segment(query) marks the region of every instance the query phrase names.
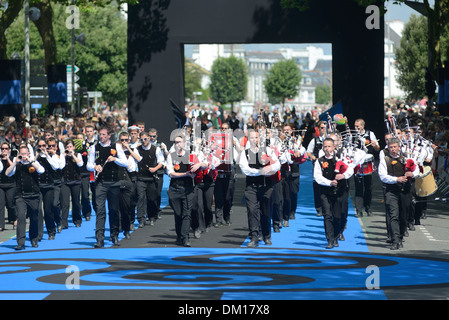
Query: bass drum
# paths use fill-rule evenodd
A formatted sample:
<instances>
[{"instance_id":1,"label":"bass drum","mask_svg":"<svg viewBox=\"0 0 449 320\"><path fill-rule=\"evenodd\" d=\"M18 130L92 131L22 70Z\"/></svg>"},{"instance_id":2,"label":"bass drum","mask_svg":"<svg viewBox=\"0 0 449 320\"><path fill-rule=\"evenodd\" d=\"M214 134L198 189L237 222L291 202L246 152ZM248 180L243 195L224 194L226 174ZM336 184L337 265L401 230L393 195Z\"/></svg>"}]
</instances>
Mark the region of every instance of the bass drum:
<instances>
[{"instance_id":1,"label":"bass drum","mask_svg":"<svg viewBox=\"0 0 449 320\"><path fill-rule=\"evenodd\" d=\"M431 195L435 193L438 189L438 187L435 181L433 173L430 166L427 166L423 167L423 173L420 174L415 180L415 191L417 196L420 197L426 197Z\"/></svg>"}]
</instances>

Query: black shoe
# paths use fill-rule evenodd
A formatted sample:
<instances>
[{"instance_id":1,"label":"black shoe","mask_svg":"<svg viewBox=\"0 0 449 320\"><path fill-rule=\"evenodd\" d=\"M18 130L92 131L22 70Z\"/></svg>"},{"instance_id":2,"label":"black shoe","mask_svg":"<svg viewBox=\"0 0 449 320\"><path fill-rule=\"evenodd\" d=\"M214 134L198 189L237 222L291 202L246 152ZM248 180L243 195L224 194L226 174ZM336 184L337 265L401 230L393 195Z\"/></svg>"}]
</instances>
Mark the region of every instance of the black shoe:
<instances>
[{"instance_id":1,"label":"black shoe","mask_svg":"<svg viewBox=\"0 0 449 320\"><path fill-rule=\"evenodd\" d=\"M359 212L356 212L356 215L354 216L359 217L363 217L363 213Z\"/></svg>"},{"instance_id":2,"label":"black shoe","mask_svg":"<svg viewBox=\"0 0 449 320\"><path fill-rule=\"evenodd\" d=\"M280 232L280 229L278 225L274 225L273 228L273 232L278 233Z\"/></svg>"},{"instance_id":3,"label":"black shoe","mask_svg":"<svg viewBox=\"0 0 449 320\"><path fill-rule=\"evenodd\" d=\"M248 247L257 247L258 245L258 239L251 239L250 244L249 242Z\"/></svg>"},{"instance_id":4,"label":"black shoe","mask_svg":"<svg viewBox=\"0 0 449 320\"><path fill-rule=\"evenodd\" d=\"M415 231L415 228L413 224L411 223L408 224L408 229L411 231Z\"/></svg>"},{"instance_id":5,"label":"black shoe","mask_svg":"<svg viewBox=\"0 0 449 320\"><path fill-rule=\"evenodd\" d=\"M340 241L345 241L345 238L343 234L341 233L338 238Z\"/></svg>"},{"instance_id":6,"label":"black shoe","mask_svg":"<svg viewBox=\"0 0 449 320\"><path fill-rule=\"evenodd\" d=\"M400 246L399 242L396 242L392 243L392 244L390 248L390 250L399 250Z\"/></svg>"},{"instance_id":7,"label":"black shoe","mask_svg":"<svg viewBox=\"0 0 449 320\"><path fill-rule=\"evenodd\" d=\"M92 219L90 218L92 217L89 216L85 217L86 222L87 221L90 221Z\"/></svg>"},{"instance_id":8,"label":"black shoe","mask_svg":"<svg viewBox=\"0 0 449 320\"><path fill-rule=\"evenodd\" d=\"M145 221L141 220L143 221L140 221L138 226L139 228L143 228L145 224Z\"/></svg>"},{"instance_id":9,"label":"black shoe","mask_svg":"<svg viewBox=\"0 0 449 320\"><path fill-rule=\"evenodd\" d=\"M124 234L125 239L129 239L127 240L131 239L131 236L129 231L125 231Z\"/></svg>"},{"instance_id":10,"label":"black shoe","mask_svg":"<svg viewBox=\"0 0 449 320\"><path fill-rule=\"evenodd\" d=\"M272 242L270 238L265 238L264 241L265 245L272 245Z\"/></svg>"},{"instance_id":11,"label":"black shoe","mask_svg":"<svg viewBox=\"0 0 449 320\"><path fill-rule=\"evenodd\" d=\"M120 246L119 239L118 241L118 236L116 235L112 237L113 246Z\"/></svg>"},{"instance_id":12,"label":"black shoe","mask_svg":"<svg viewBox=\"0 0 449 320\"><path fill-rule=\"evenodd\" d=\"M31 241L31 245L33 248L37 248L38 246L38 241L37 240L33 240Z\"/></svg>"},{"instance_id":13,"label":"black shoe","mask_svg":"<svg viewBox=\"0 0 449 320\"><path fill-rule=\"evenodd\" d=\"M334 247L339 247L339 246L337 238L335 238L333 244Z\"/></svg>"},{"instance_id":14,"label":"black shoe","mask_svg":"<svg viewBox=\"0 0 449 320\"><path fill-rule=\"evenodd\" d=\"M334 246L334 241L328 241L328 246L327 244L326 249L332 249Z\"/></svg>"},{"instance_id":15,"label":"black shoe","mask_svg":"<svg viewBox=\"0 0 449 320\"><path fill-rule=\"evenodd\" d=\"M58 224L57 227L57 232L60 233L61 232L63 228L62 229L62 224Z\"/></svg>"},{"instance_id":16,"label":"black shoe","mask_svg":"<svg viewBox=\"0 0 449 320\"><path fill-rule=\"evenodd\" d=\"M184 239L183 242L183 246L186 247L191 247L191 245L189 239Z\"/></svg>"},{"instance_id":17,"label":"black shoe","mask_svg":"<svg viewBox=\"0 0 449 320\"><path fill-rule=\"evenodd\" d=\"M94 245L95 248L100 248L104 247L104 241L100 240L98 240Z\"/></svg>"},{"instance_id":18,"label":"black shoe","mask_svg":"<svg viewBox=\"0 0 449 320\"><path fill-rule=\"evenodd\" d=\"M48 240L55 240L55 235L54 234L50 234L48 238Z\"/></svg>"},{"instance_id":19,"label":"black shoe","mask_svg":"<svg viewBox=\"0 0 449 320\"><path fill-rule=\"evenodd\" d=\"M25 250L25 245L18 245L13 248L18 251L19 250Z\"/></svg>"}]
</instances>

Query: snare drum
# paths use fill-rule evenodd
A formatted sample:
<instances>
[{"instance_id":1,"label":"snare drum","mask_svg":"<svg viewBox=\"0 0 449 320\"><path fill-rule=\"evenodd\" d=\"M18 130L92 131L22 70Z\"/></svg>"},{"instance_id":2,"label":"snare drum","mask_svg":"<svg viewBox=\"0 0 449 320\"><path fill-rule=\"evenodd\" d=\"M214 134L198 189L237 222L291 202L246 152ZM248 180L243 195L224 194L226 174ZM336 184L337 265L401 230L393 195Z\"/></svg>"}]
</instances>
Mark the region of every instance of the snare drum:
<instances>
[{"instance_id":1,"label":"snare drum","mask_svg":"<svg viewBox=\"0 0 449 320\"><path fill-rule=\"evenodd\" d=\"M435 181L433 173L430 166L427 166L423 167L423 173L416 177L415 182L415 191L417 196L420 197L424 197L429 196L433 194L437 191L438 187Z\"/></svg>"},{"instance_id":2,"label":"snare drum","mask_svg":"<svg viewBox=\"0 0 449 320\"><path fill-rule=\"evenodd\" d=\"M355 167L354 172L356 174L360 176L371 175L376 169L374 160L374 156L370 154L367 154L361 164Z\"/></svg>"}]
</instances>

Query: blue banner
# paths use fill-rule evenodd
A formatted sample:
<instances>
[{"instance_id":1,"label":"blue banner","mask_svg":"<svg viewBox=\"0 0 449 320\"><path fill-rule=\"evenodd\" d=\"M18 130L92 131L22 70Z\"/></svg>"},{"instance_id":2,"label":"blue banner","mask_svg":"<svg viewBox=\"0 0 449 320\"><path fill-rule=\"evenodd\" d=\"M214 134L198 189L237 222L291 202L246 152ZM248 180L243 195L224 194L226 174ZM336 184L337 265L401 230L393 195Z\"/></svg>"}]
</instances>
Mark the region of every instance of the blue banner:
<instances>
[{"instance_id":1,"label":"blue banner","mask_svg":"<svg viewBox=\"0 0 449 320\"><path fill-rule=\"evenodd\" d=\"M11 80L9 81L0 81L0 105L8 105L21 104L21 81L19 80Z\"/></svg>"}]
</instances>

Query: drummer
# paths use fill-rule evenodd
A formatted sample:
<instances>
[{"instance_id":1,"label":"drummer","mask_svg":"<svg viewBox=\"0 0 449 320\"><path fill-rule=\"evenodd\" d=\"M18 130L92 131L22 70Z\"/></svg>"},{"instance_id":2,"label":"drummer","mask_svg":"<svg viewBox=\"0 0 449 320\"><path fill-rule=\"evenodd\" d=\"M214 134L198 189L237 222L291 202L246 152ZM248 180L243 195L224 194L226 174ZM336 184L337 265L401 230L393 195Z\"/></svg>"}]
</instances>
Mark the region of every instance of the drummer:
<instances>
[{"instance_id":1,"label":"drummer","mask_svg":"<svg viewBox=\"0 0 449 320\"><path fill-rule=\"evenodd\" d=\"M357 217L363 217L363 210L364 208L368 216L372 215L371 207L372 195L372 174L362 175L354 172L355 190L355 208ZM372 131L365 129L365 121L360 118L354 121L354 126L359 134L361 139L359 147L361 149L366 149L366 152L372 157L374 162L374 154L380 151L380 147L377 141L376 135Z\"/></svg>"},{"instance_id":2,"label":"drummer","mask_svg":"<svg viewBox=\"0 0 449 320\"><path fill-rule=\"evenodd\" d=\"M434 155L434 151L431 144L427 144L418 147L421 148L418 151L420 155L418 158L418 164L423 175L431 171L431 166ZM421 197L417 194L415 194L415 199L416 201L414 211L414 225L420 225L420 219L426 219L427 204L428 196ZM415 192L416 193L416 189Z\"/></svg>"}]
</instances>

